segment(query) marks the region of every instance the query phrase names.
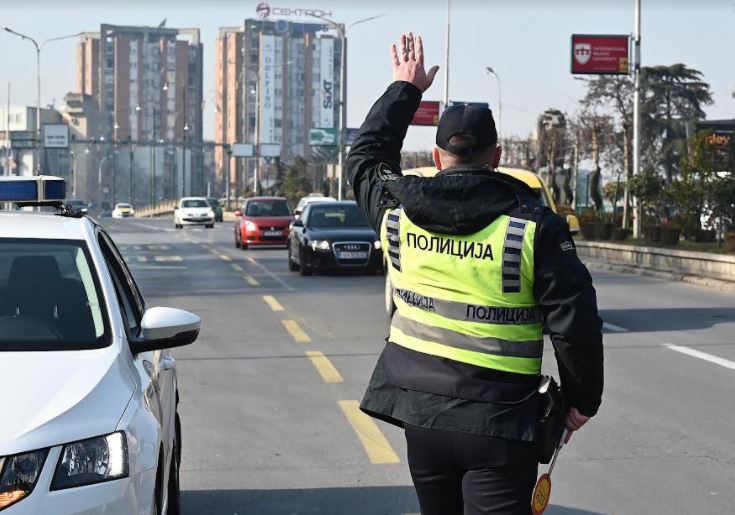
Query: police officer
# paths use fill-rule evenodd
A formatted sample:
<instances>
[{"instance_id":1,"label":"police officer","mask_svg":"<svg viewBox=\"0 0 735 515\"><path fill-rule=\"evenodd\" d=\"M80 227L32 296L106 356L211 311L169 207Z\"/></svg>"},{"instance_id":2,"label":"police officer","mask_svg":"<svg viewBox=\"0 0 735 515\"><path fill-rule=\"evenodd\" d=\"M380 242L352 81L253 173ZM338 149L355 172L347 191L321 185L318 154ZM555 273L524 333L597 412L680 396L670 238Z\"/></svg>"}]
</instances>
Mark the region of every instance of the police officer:
<instances>
[{"instance_id":1,"label":"police officer","mask_svg":"<svg viewBox=\"0 0 735 515\"><path fill-rule=\"evenodd\" d=\"M577 430L599 410L603 381L602 326L590 275L578 258L566 222L541 203L538 193L514 178L496 171L501 153L491 111L474 105L446 108L439 121L433 158L439 172L432 178L401 175L400 153L404 137L424 92L431 86L438 67L425 71L422 40L406 33L391 49L394 81L371 109L347 157L348 174L357 201L381 237L397 306L385 349L380 356L361 406L365 413L405 428L409 465L423 515L528 514L538 466L535 442L540 400L534 393L539 386L543 345L542 323L549 329L568 411L566 423L571 432Z\"/></svg>"}]
</instances>

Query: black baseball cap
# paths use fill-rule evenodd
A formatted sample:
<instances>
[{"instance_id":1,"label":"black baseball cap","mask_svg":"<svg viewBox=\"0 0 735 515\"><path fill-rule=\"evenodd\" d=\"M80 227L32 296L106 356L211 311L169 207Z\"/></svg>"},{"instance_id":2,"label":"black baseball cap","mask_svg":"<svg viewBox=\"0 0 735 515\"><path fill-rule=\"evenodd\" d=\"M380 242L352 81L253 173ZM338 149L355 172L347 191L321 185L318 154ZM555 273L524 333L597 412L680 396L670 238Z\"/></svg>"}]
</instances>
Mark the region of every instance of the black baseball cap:
<instances>
[{"instance_id":1,"label":"black baseball cap","mask_svg":"<svg viewBox=\"0 0 735 515\"><path fill-rule=\"evenodd\" d=\"M436 145L452 154L459 156L468 156L476 152L484 150L497 144L497 131L491 110L481 105L466 104L449 107L443 112L438 125L436 137ZM455 146L449 143L451 138L458 135L468 136L471 142L469 146Z\"/></svg>"}]
</instances>

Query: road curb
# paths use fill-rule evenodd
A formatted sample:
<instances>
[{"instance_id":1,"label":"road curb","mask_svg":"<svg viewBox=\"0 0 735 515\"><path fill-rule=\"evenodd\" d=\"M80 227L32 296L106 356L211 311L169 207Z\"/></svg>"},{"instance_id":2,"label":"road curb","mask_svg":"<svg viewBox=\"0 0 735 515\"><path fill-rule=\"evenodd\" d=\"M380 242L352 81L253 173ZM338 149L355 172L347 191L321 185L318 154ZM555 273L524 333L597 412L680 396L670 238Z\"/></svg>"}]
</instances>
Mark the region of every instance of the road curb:
<instances>
[{"instance_id":1,"label":"road curb","mask_svg":"<svg viewBox=\"0 0 735 515\"><path fill-rule=\"evenodd\" d=\"M674 281L684 282L709 288L713 288L725 291L735 291L735 282L723 281L714 279L650 269L634 266L616 263L608 263L591 260L587 261L583 259L588 268L595 271L614 272L623 273L633 275L645 276Z\"/></svg>"}]
</instances>

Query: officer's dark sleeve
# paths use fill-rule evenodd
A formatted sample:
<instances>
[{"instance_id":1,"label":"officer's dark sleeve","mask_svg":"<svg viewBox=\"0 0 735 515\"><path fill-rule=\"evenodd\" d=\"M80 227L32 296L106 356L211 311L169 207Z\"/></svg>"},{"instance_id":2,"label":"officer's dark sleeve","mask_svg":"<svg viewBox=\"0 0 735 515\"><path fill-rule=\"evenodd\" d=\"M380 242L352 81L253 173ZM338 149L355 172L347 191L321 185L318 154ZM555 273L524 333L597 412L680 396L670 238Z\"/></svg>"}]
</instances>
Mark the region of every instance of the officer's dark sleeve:
<instances>
[{"instance_id":1,"label":"officer's dark sleeve","mask_svg":"<svg viewBox=\"0 0 735 515\"><path fill-rule=\"evenodd\" d=\"M420 90L412 84L404 81L396 81L391 85L371 109L357 135L346 160L347 177L354 191L356 201L366 214L374 229L379 232L384 212L389 206L390 198L384 187L384 179L389 178L390 174L400 175L400 153L407 130L419 105L422 96Z\"/></svg>"},{"instance_id":2,"label":"officer's dark sleeve","mask_svg":"<svg viewBox=\"0 0 735 515\"><path fill-rule=\"evenodd\" d=\"M541 308L555 351L563 391L567 402L585 416L594 416L600 407L603 385L603 366L602 321L598 315L596 295L589 272L579 258L567 225L559 216L550 213L540 223L536 240L535 293Z\"/></svg>"}]
</instances>

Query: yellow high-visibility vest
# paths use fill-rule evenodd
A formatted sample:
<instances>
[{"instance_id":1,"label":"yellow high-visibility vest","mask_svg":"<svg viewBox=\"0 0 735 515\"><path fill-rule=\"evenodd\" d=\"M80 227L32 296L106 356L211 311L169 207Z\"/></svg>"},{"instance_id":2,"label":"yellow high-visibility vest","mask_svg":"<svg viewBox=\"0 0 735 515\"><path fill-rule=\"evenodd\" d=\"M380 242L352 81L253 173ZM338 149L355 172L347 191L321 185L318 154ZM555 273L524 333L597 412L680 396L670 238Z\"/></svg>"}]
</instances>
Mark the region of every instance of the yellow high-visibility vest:
<instances>
[{"instance_id":1,"label":"yellow high-visibility vest","mask_svg":"<svg viewBox=\"0 0 735 515\"><path fill-rule=\"evenodd\" d=\"M526 375L540 375L543 348L542 319L534 294L534 244L536 225L534 221L502 215L478 232L468 235L448 235L429 232L414 224L400 208L386 212L381 228L381 244L388 257L388 268L393 288L393 297L397 308L392 318L389 341L417 352L495 370Z\"/></svg>"}]
</instances>

